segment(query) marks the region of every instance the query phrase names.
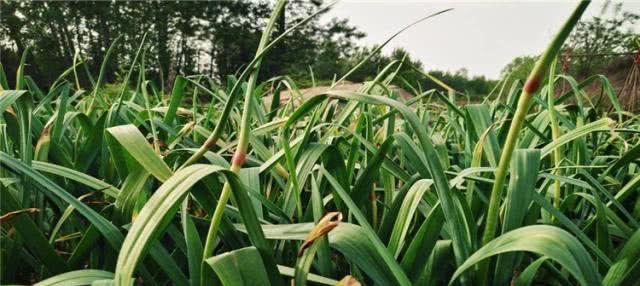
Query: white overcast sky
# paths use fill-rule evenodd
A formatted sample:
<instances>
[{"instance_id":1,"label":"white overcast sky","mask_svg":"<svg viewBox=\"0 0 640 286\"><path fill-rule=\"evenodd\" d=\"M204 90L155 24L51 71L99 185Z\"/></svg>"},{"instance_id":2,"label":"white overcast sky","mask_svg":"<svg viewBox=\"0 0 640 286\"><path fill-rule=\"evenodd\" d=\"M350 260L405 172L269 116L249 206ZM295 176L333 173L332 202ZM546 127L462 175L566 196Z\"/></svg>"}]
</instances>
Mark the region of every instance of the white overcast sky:
<instances>
[{"instance_id":1,"label":"white overcast sky","mask_svg":"<svg viewBox=\"0 0 640 286\"><path fill-rule=\"evenodd\" d=\"M422 61L425 69L435 69L453 71L463 68L467 69L470 75L483 75L496 80L502 68L516 56L538 54L544 49L552 37L575 7L575 1L453 1L406 1L378 0L341 0L324 18L328 20L333 17L346 18L368 35L359 43L369 46L382 43L391 35L410 22L440 10L453 8L453 10L421 23L395 38L383 51L388 53L396 47L402 47L408 50L412 56ZM599 1L593 1L584 14L583 19L599 14L603 3ZM640 0L624 1L623 10L640 13ZM637 32L639 27L634 27Z\"/></svg>"}]
</instances>

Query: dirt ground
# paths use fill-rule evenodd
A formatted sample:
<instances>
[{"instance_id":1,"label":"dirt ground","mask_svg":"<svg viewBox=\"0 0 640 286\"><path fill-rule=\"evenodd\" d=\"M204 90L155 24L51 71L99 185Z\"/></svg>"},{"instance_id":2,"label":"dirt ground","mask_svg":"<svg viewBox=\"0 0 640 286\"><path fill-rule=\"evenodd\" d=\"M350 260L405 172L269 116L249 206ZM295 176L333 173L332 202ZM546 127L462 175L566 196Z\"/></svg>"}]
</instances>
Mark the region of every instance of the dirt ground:
<instances>
[{"instance_id":1,"label":"dirt ground","mask_svg":"<svg viewBox=\"0 0 640 286\"><path fill-rule=\"evenodd\" d=\"M347 81L343 81L333 88L333 90L348 91L354 92L359 91L362 87L364 83L355 83ZM329 90L330 86L317 86L312 88L300 89L299 91L302 96L301 101L310 96L322 93L324 91ZM401 88L392 85L391 87L394 91L398 92L401 97L405 99L408 99L414 96L414 95L407 91ZM284 104L289 101L293 91L287 90L283 90L280 95L280 103ZM272 99L272 95L264 97L264 103L266 106L270 106Z\"/></svg>"}]
</instances>

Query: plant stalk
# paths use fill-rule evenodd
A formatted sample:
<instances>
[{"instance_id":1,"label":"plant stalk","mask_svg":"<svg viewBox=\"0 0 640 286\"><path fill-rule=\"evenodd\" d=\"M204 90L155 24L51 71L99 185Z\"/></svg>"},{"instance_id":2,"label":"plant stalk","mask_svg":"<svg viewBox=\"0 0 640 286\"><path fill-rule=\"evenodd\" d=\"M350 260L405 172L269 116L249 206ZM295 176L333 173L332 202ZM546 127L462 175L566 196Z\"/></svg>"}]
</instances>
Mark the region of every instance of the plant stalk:
<instances>
[{"instance_id":1,"label":"plant stalk","mask_svg":"<svg viewBox=\"0 0 640 286\"><path fill-rule=\"evenodd\" d=\"M220 117L219 121L214 130L205 141L201 147L185 161L179 169L181 169L192 164L202 157L207 152L210 147L214 146L222 134L224 123L227 119L235 103L235 96L236 90L238 90L241 82L245 79L248 73L259 69L259 64L266 53L270 50L286 36L315 17L326 11L337 2L334 1L315 12L310 15L289 28L270 42L262 46L262 41L254 58L247 66L247 67L240 75L229 93L229 98Z\"/></svg>"},{"instance_id":2,"label":"plant stalk","mask_svg":"<svg viewBox=\"0 0 640 286\"><path fill-rule=\"evenodd\" d=\"M551 123L552 137L553 142L562 135L560 130L555 107L555 97L554 90L555 72L557 60L554 60L550 67L547 92L548 92L547 97L548 95L547 102L548 106L549 118ZM560 147L554 150L553 155L555 171L554 170L555 175L561 175L561 171L560 167L562 158L562 148ZM561 200L561 187L560 180L555 179L554 184L554 205L556 208L560 208Z\"/></svg>"},{"instance_id":3,"label":"plant stalk","mask_svg":"<svg viewBox=\"0 0 640 286\"><path fill-rule=\"evenodd\" d=\"M259 59L249 77L245 93L245 98L237 147L232 159L232 163L230 170L235 173L239 172L246 158L249 142L249 138L251 114L251 100L257 80L260 68L261 59ZM203 251L203 265L205 259L212 256L218 228L223 215L226 204L231 195L231 186L227 181L223 188L216 207L213 213L206 239ZM287 0L279 0L275 6L269 21L262 35L256 54L256 58L267 45L271 34L275 26L276 20L283 10ZM201 275L201 285L206 285L204 271L205 267L202 267L203 271Z\"/></svg>"},{"instance_id":4,"label":"plant stalk","mask_svg":"<svg viewBox=\"0 0 640 286\"><path fill-rule=\"evenodd\" d=\"M515 113L511 123L495 175L495 180L492 189L488 208L485 227L482 240L482 245L485 245L494 239L498 222L503 189L506 176L510 161L526 116L530 107L534 93L538 91L546 70L557 55L563 44L587 7L590 1L581 1L542 55L537 61L526 82L520 95ZM487 277L488 264L485 262L481 264L480 270L481 278ZM486 279L481 280L486 283Z\"/></svg>"}]
</instances>

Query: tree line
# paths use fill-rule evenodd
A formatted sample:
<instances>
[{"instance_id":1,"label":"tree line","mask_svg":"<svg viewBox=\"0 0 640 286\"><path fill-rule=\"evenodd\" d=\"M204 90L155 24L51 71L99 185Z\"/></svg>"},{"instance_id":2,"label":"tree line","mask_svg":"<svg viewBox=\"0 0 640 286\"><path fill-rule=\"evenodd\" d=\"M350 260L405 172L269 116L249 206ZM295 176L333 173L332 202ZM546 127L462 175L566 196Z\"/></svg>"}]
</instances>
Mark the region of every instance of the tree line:
<instances>
[{"instance_id":1,"label":"tree line","mask_svg":"<svg viewBox=\"0 0 640 286\"><path fill-rule=\"evenodd\" d=\"M2 56L2 61L8 74L14 69L21 54L27 47L31 47L33 59L30 74L46 82L50 82L72 64L77 50L83 58L90 60L91 73L96 74L110 46L117 40L105 70L105 80L114 81L131 60L146 34L145 53L149 69L161 82L171 82L175 74L202 74L217 78L234 73L253 58L265 21L272 10L268 1L198 1L194 2L172 1L72 1L56 2L2 1L1 17L3 24L0 28ZM305 70L329 56L339 59L348 57L354 49L354 40L365 35L343 19L334 19L326 23L320 23L317 17L312 22L288 36L276 49L263 65L264 75L286 74ZM278 23L277 33L281 33L289 26L310 14L323 4L319 1L294 1L287 4L285 15Z\"/></svg>"},{"instance_id":2,"label":"tree line","mask_svg":"<svg viewBox=\"0 0 640 286\"><path fill-rule=\"evenodd\" d=\"M75 57L88 62L80 68L89 72L80 74L80 81L86 84L98 73L110 47L115 47L104 67L104 81L117 82L121 80L144 38L145 65L151 79L162 89L179 74L203 74L223 83L228 75L236 74L253 57L265 22L271 12L270 1L63 1L57 2L9 1L3 0L0 12L0 50L3 68L11 81L20 57L27 47L31 48L28 72L37 82L52 82L69 67L73 65ZM321 21L316 16L311 22L296 30L285 38L262 64L261 75L263 79L281 75L289 75L303 86L312 84L311 75L317 83L327 82L349 70L376 47L359 47L356 41L366 35L344 19ZM401 48L388 55L376 54L347 79L356 82L368 80L392 60L404 60L397 85L402 86L406 83L426 89L440 88L416 70L423 69L422 64ZM480 76L472 77L462 70L457 72L429 71L458 91L465 91L472 95L488 94L495 82ZM276 35L325 5L321 0L289 2L276 28Z\"/></svg>"}]
</instances>

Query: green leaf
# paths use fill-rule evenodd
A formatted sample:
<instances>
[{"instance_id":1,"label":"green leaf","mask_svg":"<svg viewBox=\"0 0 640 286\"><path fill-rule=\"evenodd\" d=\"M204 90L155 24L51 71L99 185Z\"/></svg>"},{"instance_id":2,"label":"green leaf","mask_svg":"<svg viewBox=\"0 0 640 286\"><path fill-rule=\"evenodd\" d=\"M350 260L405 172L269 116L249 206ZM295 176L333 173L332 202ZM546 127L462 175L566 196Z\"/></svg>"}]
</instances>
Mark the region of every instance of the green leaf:
<instances>
[{"instance_id":1,"label":"green leaf","mask_svg":"<svg viewBox=\"0 0 640 286\"><path fill-rule=\"evenodd\" d=\"M69 270L64 260L56 253L54 248L49 244L44 234L40 231L38 227L28 215L23 213L12 218L11 225L15 228L22 238L24 244L42 264L49 271L55 274ZM16 211L20 209L19 205L12 194L3 189L0 189L2 198L0 206L3 213L8 213L12 211ZM5 235L2 237L4 245Z\"/></svg>"},{"instance_id":2,"label":"green leaf","mask_svg":"<svg viewBox=\"0 0 640 286\"><path fill-rule=\"evenodd\" d=\"M638 229L624 245L619 252L613 265L609 269L603 280L604 286L630 285L637 282L638 274L640 270L640 229Z\"/></svg>"},{"instance_id":3,"label":"green leaf","mask_svg":"<svg viewBox=\"0 0 640 286\"><path fill-rule=\"evenodd\" d=\"M179 202L184 198L190 187L194 184L201 178L211 173L220 172L225 172L225 170L216 166L210 166L210 168L202 168L202 165L194 165L179 172L169 178L154 194L145 205L136 219L131 226L127 235L121 247L116 266L115 277L116 284L125 285L129 285L134 282L132 277L136 267L150 246L153 240L157 238L162 228L166 227L167 219L171 218L177 210Z\"/></svg>"},{"instance_id":4,"label":"green leaf","mask_svg":"<svg viewBox=\"0 0 640 286\"><path fill-rule=\"evenodd\" d=\"M555 140L548 144L543 147L541 151L541 157L543 158L550 154L555 149L576 139L586 135L593 132L604 131L609 131L614 122L611 118L603 118L572 130L564 134Z\"/></svg>"},{"instance_id":5,"label":"green leaf","mask_svg":"<svg viewBox=\"0 0 640 286\"><path fill-rule=\"evenodd\" d=\"M263 285L267 286L271 285L266 272L265 267L259 252L254 246L244 248L225 253L206 259L206 261L214 270L224 286L236 286Z\"/></svg>"},{"instance_id":6,"label":"green leaf","mask_svg":"<svg viewBox=\"0 0 640 286\"><path fill-rule=\"evenodd\" d=\"M98 280L113 279L113 273L107 271L90 269L83 269L69 272L54 276L47 279L34 284L34 286L58 286L81 285L87 285L92 283Z\"/></svg>"},{"instance_id":7,"label":"green leaf","mask_svg":"<svg viewBox=\"0 0 640 286\"><path fill-rule=\"evenodd\" d=\"M133 282L132 277L138 263L144 256L150 245L159 235L176 212L180 202L184 199L191 187L203 178L212 174L222 175L229 183L239 202L240 212L243 216L243 220L248 226L250 237L255 246L266 253L270 250L260 241L261 229L257 228L258 233L255 232L256 221L249 220L250 216L256 217L247 195L243 193L241 182L233 172L218 166L197 164L185 168L177 172L172 176L158 189L144 206L133 223L122 245L116 266L115 277L116 282L126 286Z\"/></svg>"},{"instance_id":8,"label":"green leaf","mask_svg":"<svg viewBox=\"0 0 640 286\"><path fill-rule=\"evenodd\" d=\"M164 118L164 123L168 125L172 125L176 115L177 110L181 103L185 87L186 87L187 81L183 76L177 76L173 84L173 88L170 99L169 106Z\"/></svg>"},{"instance_id":9,"label":"green leaf","mask_svg":"<svg viewBox=\"0 0 640 286\"><path fill-rule=\"evenodd\" d=\"M427 179L422 179L413 184L413 185L409 190L400 207L399 211L396 216L396 220L391 235L388 245L389 251L397 258L399 255L406 238L406 236L419 204L420 203L425 192L430 188L434 181Z\"/></svg>"},{"instance_id":10,"label":"green leaf","mask_svg":"<svg viewBox=\"0 0 640 286\"><path fill-rule=\"evenodd\" d=\"M439 204L437 204L432 209L412 239L402 259L401 264L402 268L406 271L414 283L415 283L420 274L424 270L430 256L431 255L440 235L444 221L442 210Z\"/></svg>"},{"instance_id":11,"label":"green leaf","mask_svg":"<svg viewBox=\"0 0 640 286\"><path fill-rule=\"evenodd\" d=\"M457 263L462 263L471 252L471 243L469 235L470 231L465 227L467 224L464 220L464 218L457 208L457 198L451 194L450 187L446 176L439 160L427 160L428 166L428 172L433 180L436 191L440 200L447 223L450 229ZM328 96L349 100L354 100L363 103L385 105L389 106L397 110L409 124L417 136L422 150L426 158L439 158L424 125L420 121L416 114L410 108L403 104L394 100L385 97L351 92L335 91L327 91Z\"/></svg>"},{"instance_id":12,"label":"green leaf","mask_svg":"<svg viewBox=\"0 0 640 286\"><path fill-rule=\"evenodd\" d=\"M515 286L527 286L531 285L532 282L535 277L535 275L540 267L548 258L543 256L539 258L525 268L514 282Z\"/></svg>"},{"instance_id":13,"label":"green leaf","mask_svg":"<svg viewBox=\"0 0 640 286\"><path fill-rule=\"evenodd\" d=\"M88 206L80 201L46 177L19 161L11 157L4 152L0 152L0 162L13 170L30 178L38 185L38 189L48 196L55 200L60 199L71 205L100 231L109 243L113 249L118 250L123 239L122 235L114 225Z\"/></svg>"},{"instance_id":14,"label":"green leaf","mask_svg":"<svg viewBox=\"0 0 640 286\"><path fill-rule=\"evenodd\" d=\"M506 233L523 225L526 216L532 201L532 195L534 191L540 164L540 151L536 149L516 149L511 164L509 186L505 203L504 217L502 227L502 233ZM500 255L496 263L495 272L493 283L498 284L508 284L510 280L511 271L506 271L515 267L515 256L511 254Z\"/></svg>"},{"instance_id":15,"label":"green leaf","mask_svg":"<svg viewBox=\"0 0 640 286\"><path fill-rule=\"evenodd\" d=\"M33 161L32 164L33 169L37 171L55 175L63 177L77 182L96 190L100 190L109 196L114 198L118 196L120 192L120 190L113 186L103 181L96 178L72 169L50 163L37 161Z\"/></svg>"},{"instance_id":16,"label":"green leaf","mask_svg":"<svg viewBox=\"0 0 640 286\"><path fill-rule=\"evenodd\" d=\"M577 239L567 232L559 228L545 225L534 225L520 228L499 236L481 248L468 258L455 272L449 284L451 284L465 271L479 262L489 257L503 253L518 251L526 251L546 256L550 259L555 261L572 274L581 285L602 285L600 276L594 262L584 248Z\"/></svg>"},{"instance_id":17,"label":"green leaf","mask_svg":"<svg viewBox=\"0 0 640 286\"><path fill-rule=\"evenodd\" d=\"M157 153L155 153L145 138L134 125L129 124L108 128L107 130L122 146L132 157L150 173L156 177L159 181L166 181L171 176L172 172L171 170Z\"/></svg>"},{"instance_id":18,"label":"green leaf","mask_svg":"<svg viewBox=\"0 0 640 286\"><path fill-rule=\"evenodd\" d=\"M383 269L387 269L390 273L385 276L378 275L377 272L370 271L369 273L376 282L388 285L393 284L406 285L410 285L409 280L403 270L395 260L392 255L381 242L375 232L357 206L346 192L333 176L328 173L325 169L321 169L323 174L328 180L336 192L347 206L352 214L360 224L362 228L361 232L365 232L359 234L351 233L353 239L367 239L368 241L365 245L371 246L373 253L381 259L364 262L364 254L361 249L357 248L346 247L338 250L351 252L351 256L356 257L360 256L357 261L352 261L357 264L359 259L362 263L375 264L383 263L384 267L378 265ZM334 232L333 233L344 235L345 232ZM343 240L348 239L344 236ZM374 277L372 273L376 274ZM331 236L330 241L331 244Z\"/></svg>"},{"instance_id":19,"label":"green leaf","mask_svg":"<svg viewBox=\"0 0 640 286\"><path fill-rule=\"evenodd\" d=\"M394 137L389 137L383 143L373 157L368 163L364 170L357 179L350 193L350 195L357 206L366 206L367 199L371 196L372 188L375 180L380 171L380 167L385 159L386 155L391 149L393 147Z\"/></svg>"},{"instance_id":20,"label":"green leaf","mask_svg":"<svg viewBox=\"0 0 640 286\"><path fill-rule=\"evenodd\" d=\"M338 281L326 277L311 273L309 273L307 277L307 280L319 284L332 286L337 284L339 282ZM290 277L294 277L294 268L289 267L281 265L278 265L278 269L280 272L280 274L286 276Z\"/></svg>"},{"instance_id":21,"label":"green leaf","mask_svg":"<svg viewBox=\"0 0 640 286\"><path fill-rule=\"evenodd\" d=\"M27 93L27 91L25 90L4 90L0 91L0 114L4 113L9 106L10 106L23 95Z\"/></svg>"},{"instance_id":22,"label":"green leaf","mask_svg":"<svg viewBox=\"0 0 640 286\"><path fill-rule=\"evenodd\" d=\"M494 130L488 130L492 124L488 106L484 104L471 104L464 107L466 112L470 126L474 128L474 130L478 137L482 136L485 132L489 132L485 141L485 146L483 149L487 160L492 167L496 167L498 163L499 157L501 151Z\"/></svg>"}]
</instances>

